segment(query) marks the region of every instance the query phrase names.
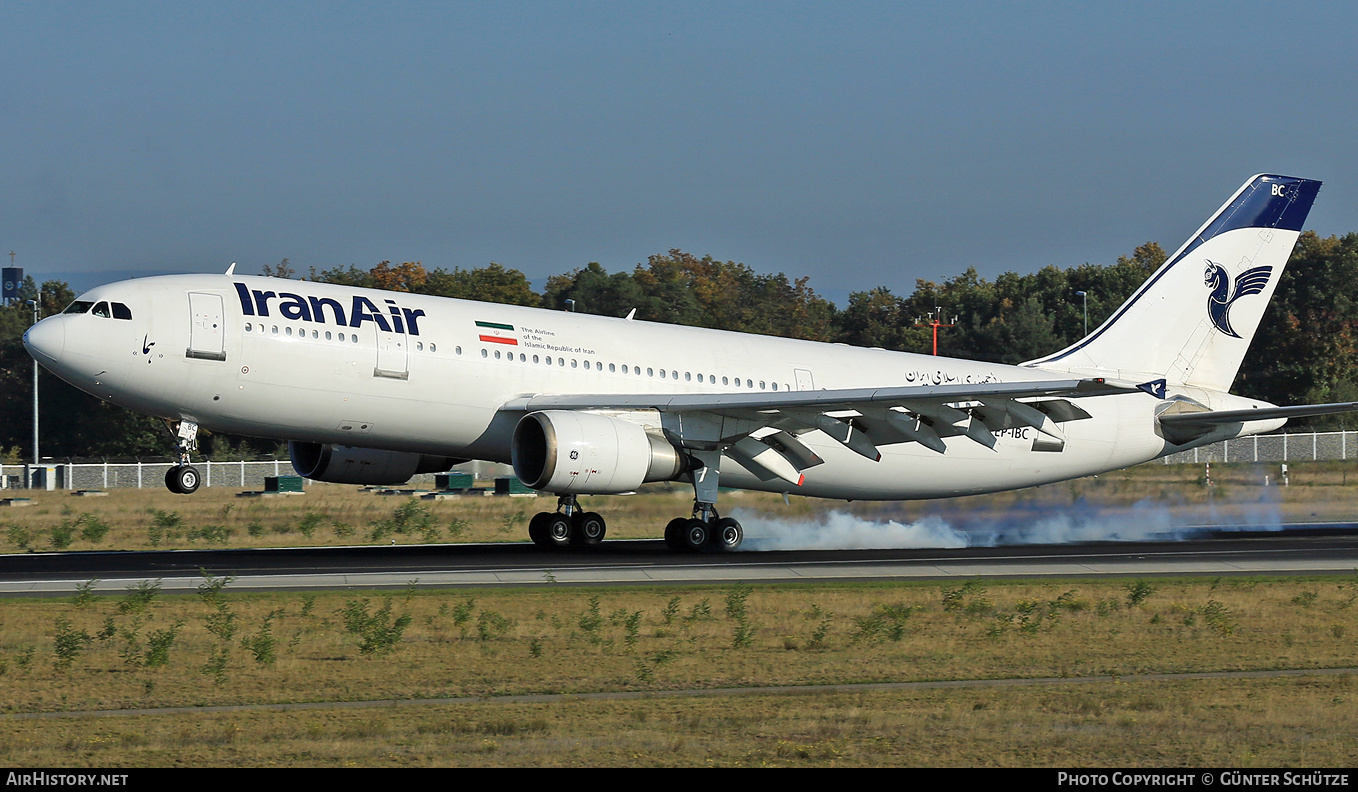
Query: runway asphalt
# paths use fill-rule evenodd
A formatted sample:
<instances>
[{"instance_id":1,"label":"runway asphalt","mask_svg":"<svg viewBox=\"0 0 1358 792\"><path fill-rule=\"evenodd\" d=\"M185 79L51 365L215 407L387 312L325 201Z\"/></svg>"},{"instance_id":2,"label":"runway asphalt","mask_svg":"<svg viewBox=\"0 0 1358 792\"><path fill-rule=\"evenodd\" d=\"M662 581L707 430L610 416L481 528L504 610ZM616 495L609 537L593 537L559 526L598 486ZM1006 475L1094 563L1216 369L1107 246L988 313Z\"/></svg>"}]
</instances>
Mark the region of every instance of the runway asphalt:
<instances>
[{"instance_id":1,"label":"runway asphalt","mask_svg":"<svg viewBox=\"0 0 1358 792\"><path fill-rule=\"evenodd\" d=\"M1112 576L1358 574L1358 525L1351 523L1304 523L1265 533L1217 529L1192 540L961 548L753 552L725 554L674 554L658 541L607 541L599 547L573 551L548 551L526 543L123 552L36 553L0 556L0 596L64 596L93 579L96 591L119 591L146 580L159 580L162 592L193 591L203 581L202 569L216 576L233 576L232 589L375 589L567 585L647 585L755 583L759 582Z\"/></svg>"}]
</instances>

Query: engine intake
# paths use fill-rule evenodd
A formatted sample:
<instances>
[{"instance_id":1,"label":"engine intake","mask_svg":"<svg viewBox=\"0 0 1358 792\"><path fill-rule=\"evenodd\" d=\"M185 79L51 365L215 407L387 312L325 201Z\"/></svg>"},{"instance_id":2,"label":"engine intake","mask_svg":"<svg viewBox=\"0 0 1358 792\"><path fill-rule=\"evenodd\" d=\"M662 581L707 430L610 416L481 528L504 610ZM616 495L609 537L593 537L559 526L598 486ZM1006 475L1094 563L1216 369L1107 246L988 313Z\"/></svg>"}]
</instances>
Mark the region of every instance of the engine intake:
<instances>
[{"instance_id":1,"label":"engine intake","mask_svg":"<svg viewBox=\"0 0 1358 792\"><path fill-rule=\"evenodd\" d=\"M399 484L407 481L416 474L446 471L461 460L445 457L326 444L289 441L289 451L293 467L299 475L313 480L334 483L370 485Z\"/></svg>"},{"instance_id":2,"label":"engine intake","mask_svg":"<svg viewBox=\"0 0 1358 792\"><path fill-rule=\"evenodd\" d=\"M641 425L606 415L570 411L550 410L531 413L520 420L515 431L511 448L513 467L518 478L531 488L561 494L614 494L632 491L645 482L673 480L688 469L688 457L662 437L648 432Z\"/></svg>"}]
</instances>

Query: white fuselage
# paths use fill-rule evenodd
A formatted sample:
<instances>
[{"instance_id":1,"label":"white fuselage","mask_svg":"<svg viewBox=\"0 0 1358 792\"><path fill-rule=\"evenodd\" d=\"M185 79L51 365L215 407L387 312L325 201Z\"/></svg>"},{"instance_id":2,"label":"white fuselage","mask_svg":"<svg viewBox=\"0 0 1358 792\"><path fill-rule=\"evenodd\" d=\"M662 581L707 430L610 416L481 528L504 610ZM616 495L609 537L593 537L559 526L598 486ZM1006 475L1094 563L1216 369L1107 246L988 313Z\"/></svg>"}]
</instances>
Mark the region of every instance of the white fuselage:
<instances>
[{"instance_id":1,"label":"white fuselage","mask_svg":"<svg viewBox=\"0 0 1358 792\"><path fill-rule=\"evenodd\" d=\"M547 310L262 277L182 274L103 285L80 297L81 302L118 302L130 309L131 319L85 313L50 316L30 331L30 347L40 362L73 385L118 405L160 417L189 420L216 432L507 462L518 412L500 410L511 400L542 394L740 393L1053 379L1053 373L1037 369ZM799 438L826 462L807 469L801 488L779 479L765 482L730 460L721 464L722 485L846 499L903 499L941 497L1031 486L1134 465L1186 447L1167 443L1155 430L1154 410L1162 401L1146 393L1080 398L1091 418L1062 423L1066 443L1061 451L1034 450L1034 428L1017 428L998 433L993 450L964 437L948 437L946 454L910 442L883 446L880 461L871 461L815 430ZM1193 445L1278 427L1282 421L1258 421L1213 432ZM1187 395L1212 410L1256 403L1221 393L1194 391Z\"/></svg>"}]
</instances>

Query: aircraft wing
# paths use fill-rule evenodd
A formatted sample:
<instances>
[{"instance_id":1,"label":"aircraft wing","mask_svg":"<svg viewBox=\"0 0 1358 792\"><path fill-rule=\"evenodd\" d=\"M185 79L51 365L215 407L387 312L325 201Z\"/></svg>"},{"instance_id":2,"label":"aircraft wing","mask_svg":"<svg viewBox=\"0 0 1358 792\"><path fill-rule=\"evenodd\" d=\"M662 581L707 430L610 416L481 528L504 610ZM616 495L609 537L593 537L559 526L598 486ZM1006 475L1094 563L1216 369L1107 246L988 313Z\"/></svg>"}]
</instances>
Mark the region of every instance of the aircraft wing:
<instances>
[{"instance_id":1,"label":"aircraft wing","mask_svg":"<svg viewBox=\"0 0 1358 792\"><path fill-rule=\"evenodd\" d=\"M880 460L879 446L914 442L941 454L948 449L942 438L963 436L991 449L996 445L995 431L1032 428L1035 450L1060 450L1066 441L1056 423L1091 417L1069 399L1139 392L1136 386L1112 383L1100 378L1016 382L749 393L538 395L509 401L502 409L529 412L552 410L658 410L666 437L682 447L706 450L720 449L765 481L777 477L800 485L802 470L822 463L822 459L796 437L817 429L865 458Z\"/></svg>"},{"instance_id":2,"label":"aircraft wing","mask_svg":"<svg viewBox=\"0 0 1358 792\"><path fill-rule=\"evenodd\" d=\"M957 403L987 398L1011 399L1037 397L1106 395L1136 392L1138 388L1112 384L1101 378L1022 382L945 385L746 393L691 394L629 394L539 395L509 402L504 408L532 411L548 409L653 409L663 411L690 410L750 410L813 408L823 410L853 409L856 405L902 406L909 402Z\"/></svg>"}]
</instances>

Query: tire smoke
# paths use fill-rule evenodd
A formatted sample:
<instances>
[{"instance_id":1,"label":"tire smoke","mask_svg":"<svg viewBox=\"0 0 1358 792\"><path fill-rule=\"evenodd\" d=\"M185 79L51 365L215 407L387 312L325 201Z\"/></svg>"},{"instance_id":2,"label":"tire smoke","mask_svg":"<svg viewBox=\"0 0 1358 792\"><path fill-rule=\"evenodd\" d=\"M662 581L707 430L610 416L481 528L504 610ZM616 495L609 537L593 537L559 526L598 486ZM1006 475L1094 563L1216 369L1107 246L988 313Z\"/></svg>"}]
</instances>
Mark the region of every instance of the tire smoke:
<instances>
[{"instance_id":1,"label":"tire smoke","mask_svg":"<svg viewBox=\"0 0 1358 792\"><path fill-rule=\"evenodd\" d=\"M1274 488L1264 489L1258 498L1184 508L1149 498L1127 506L1100 505L1081 499L1069 504L1020 504L1004 511L951 509L946 513L911 519L865 518L839 509L817 517L790 520L770 513L736 509L732 513L746 529L745 551L957 548L1012 545L1185 540L1194 537L1207 526L1219 531L1224 526L1238 530L1280 530L1282 523Z\"/></svg>"}]
</instances>

